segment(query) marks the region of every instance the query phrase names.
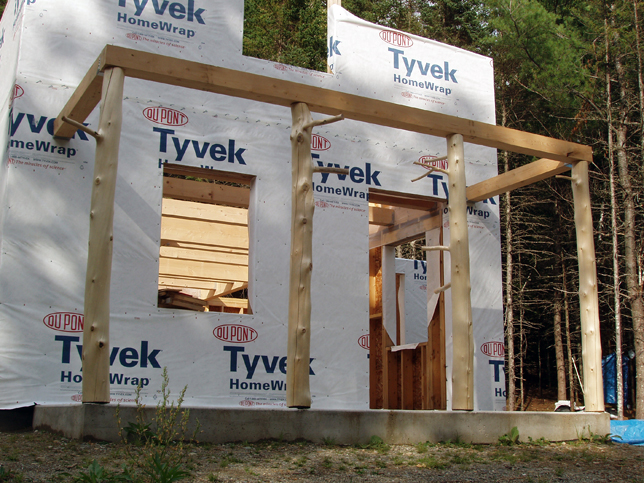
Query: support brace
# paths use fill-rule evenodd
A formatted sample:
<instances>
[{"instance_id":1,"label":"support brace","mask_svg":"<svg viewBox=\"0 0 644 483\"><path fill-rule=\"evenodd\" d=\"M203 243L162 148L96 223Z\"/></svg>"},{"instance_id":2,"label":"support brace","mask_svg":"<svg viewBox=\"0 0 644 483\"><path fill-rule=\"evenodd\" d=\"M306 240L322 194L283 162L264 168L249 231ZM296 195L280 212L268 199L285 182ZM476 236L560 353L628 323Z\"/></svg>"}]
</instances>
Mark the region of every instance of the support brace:
<instances>
[{"instance_id":1,"label":"support brace","mask_svg":"<svg viewBox=\"0 0 644 483\"><path fill-rule=\"evenodd\" d=\"M418 177L411 180L413 182L415 182L425 178L433 172L439 172L444 174L449 175L449 171L433 166L429 165L425 163L418 162L414 162L413 164L425 167L429 171ZM433 159L431 161L438 161L443 160L447 158L447 156L439 158Z\"/></svg>"},{"instance_id":2,"label":"support brace","mask_svg":"<svg viewBox=\"0 0 644 483\"><path fill-rule=\"evenodd\" d=\"M423 251L448 251L450 250L449 247L443 246L425 246L421 247L422 252Z\"/></svg>"},{"instance_id":3,"label":"support brace","mask_svg":"<svg viewBox=\"0 0 644 483\"><path fill-rule=\"evenodd\" d=\"M83 131L95 138L97 140L101 139L101 135L97 132L89 128L83 124L76 121L72 119L62 116L62 121L78 128L78 129Z\"/></svg>"},{"instance_id":4,"label":"support brace","mask_svg":"<svg viewBox=\"0 0 644 483\"><path fill-rule=\"evenodd\" d=\"M333 167L315 166L313 168L313 173L325 173L338 174L349 175L350 170L349 169Z\"/></svg>"},{"instance_id":5,"label":"support brace","mask_svg":"<svg viewBox=\"0 0 644 483\"><path fill-rule=\"evenodd\" d=\"M308 130L314 127L328 124L333 123L340 121L344 119L344 115L341 114L336 116L331 117L320 120L312 120L302 127L303 130Z\"/></svg>"}]
</instances>

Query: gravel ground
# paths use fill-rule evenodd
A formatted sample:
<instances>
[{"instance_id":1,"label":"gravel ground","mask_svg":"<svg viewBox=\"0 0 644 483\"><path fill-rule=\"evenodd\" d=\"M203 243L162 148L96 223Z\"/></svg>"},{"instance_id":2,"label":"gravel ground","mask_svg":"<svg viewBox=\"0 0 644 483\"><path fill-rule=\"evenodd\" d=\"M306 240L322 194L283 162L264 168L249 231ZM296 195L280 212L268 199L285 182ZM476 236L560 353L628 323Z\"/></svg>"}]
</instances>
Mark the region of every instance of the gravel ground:
<instances>
[{"instance_id":1,"label":"gravel ground","mask_svg":"<svg viewBox=\"0 0 644 483\"><path fill-rule=\"evenodd\" d=\"M469 481L484 482L513 481L536 482L644 482L644 448L588 440L563 443L522 443L509 446L456 444L452 443L388 446L380 442L360 447L310 443L269 441L252 444L192 444L185 447L190 476L181 481L194 482L232 481L239 482L286 482L299 481L322 482L389 482L393 481L412 482L430 481L453 482ZM141 461L141 448L121 444L80 442L42 431L0 432L0 482L71 482L95 460L103 467L115 473L133 457Z\"/></svg>"}]
</instances>

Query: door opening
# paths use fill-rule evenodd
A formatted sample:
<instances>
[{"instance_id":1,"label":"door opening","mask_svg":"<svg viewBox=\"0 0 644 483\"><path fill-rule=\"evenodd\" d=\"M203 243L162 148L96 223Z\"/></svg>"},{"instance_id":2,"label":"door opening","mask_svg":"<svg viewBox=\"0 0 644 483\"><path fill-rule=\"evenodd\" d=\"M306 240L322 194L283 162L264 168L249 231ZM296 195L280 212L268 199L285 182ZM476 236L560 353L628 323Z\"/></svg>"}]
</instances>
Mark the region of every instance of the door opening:
<instances>
[{"instance_id":1,"label":"door opening","mask_svg":"<svg viewBox=\"0 0 644 483\"><path fill-rule=\"evenodd\" d=\"M444 294L433 295L434 287L426 283L427 297L427 309L425 317L405 317L406 291L404 274L396 272L396 252L404 251L396 248L414 241L417 246L426 238L437 244L442 244L442 220L443 200L421 197L410 197L399 194L372 190L370 194L370 248L369 252L370 290L370 382L370 409L446 409L445 350L445 311ZM433 251L421 256L427 271L443 286L443 252ZM408 340L406 328L412 324L423 324L427 331L427 339L422 341Z\"/></svg>"}]
</instances>

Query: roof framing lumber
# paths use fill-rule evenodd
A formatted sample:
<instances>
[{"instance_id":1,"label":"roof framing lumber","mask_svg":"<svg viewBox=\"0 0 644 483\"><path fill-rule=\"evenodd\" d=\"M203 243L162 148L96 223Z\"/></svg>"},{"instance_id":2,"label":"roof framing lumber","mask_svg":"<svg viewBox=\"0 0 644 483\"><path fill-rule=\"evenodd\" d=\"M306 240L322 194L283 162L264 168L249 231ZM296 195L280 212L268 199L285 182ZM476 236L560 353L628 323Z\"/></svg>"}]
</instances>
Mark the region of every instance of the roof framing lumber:
<instances>
[{"instance_id":1,"label":"roof framing lumber","mask_svg":"<svg viewBox=\"0 0 644 483\"><path fill-rule=\"evenodd\" d=\"M248 208L250 201L250 190L247 188L224 185L170 177L163 177L163 194L164 198L168 198L237 207L242 208Z\"/></svg>"},{"instance_id":2,"label":"roof framing lumber","mask_svg":"<svg viewBox=\"0 0 644 483\"><path fill-rule=\"evenodd\" d=\"M497 176L475 184L467 188L466 192L468 201L473 202L481 201L492 197L536 182L551 177L569 170L573 167L569 164L564 162L547 159L541 159L528 164L501 174Z\"/></svg>"},{"instance_id":3,"label":"roof framing lumber","mask_svg":"<svg viewBox=\"0 0 644 483\"><path fill-rule=\"evenodd\" d=\"M172 278L170 279L185 278L207 280L211 280L219 282L248 282L248 269L246 266L232 265L226 265L217 263L161 258L159 262L159 270L160 278Z\"/></svg>"},{"instance_id":4,"label":"roof framing lumber","mask_svg":"<svg viewBox=\"0 0 644 483\"><path fill-rule=\"evenodd\" d=\"M371 235L369 238L369 249L385 246L394 246L424 237L426 232L439 226L441 222L441 217L436 213L428 213L417 218L389 227L384 227Z\"/></svg>"},{"instance_id":5,"label":"roof framing lumber","mask_svg":"<svg viewBox=\"0 0 644 483\"><path fill-rule=\"evenodd\" d=\"M369 223L371 224L383 226L389 226L394 224L394 210L387 208L369 206Z\"/></svg>"},{"instance_id":6,"label":"roof framing lumber","mask_svg":"<svg viewBox=\"0 0 644 483\"><path fill-rule=\"evenodd\" d=\"M247 250L249 246L248 227L241 225L232 225L187 219L170 217L163 217L161 225L161 236L162 240L166 240L182 242L218 247L241 248Z\"/></svg>"},{"instance_id":7,"label":"roof framing lumber","mask_svg":"<svg viewBox=\"0 0 644 483\"><path fill-rule=\"evenodd\" d=\"M306 103L312 111L333 115L343 114L345 118L442 137L457 133L462 134L465 142L571 163L578 160L592 161L592 149L588 146L447 115L360 96L275 78L114 46L107 45L101 53L55 121L54 136L70 138L77 129L61 120L64 116L83 123L100 100L100 76L106 67L122 67L126 76L146 80L269 103L288 107L297 102Z\"/></svg>"},{"instance_id":8,"label":"roof framing lumber","mask_svg":"<svg viewBox=\"0 0 644 483\"><path fill-rule=\"evenodd\" d=\"M179 289L179 290L188 288L204 290L213 290L219 282L211 280L184 278L177 277L173 278L169 276L161 275L159 277L159 290L166 289Z\"/></svg>"},{"instance_id":9,"label":"roof framing lumber","mask_svg":"<svg viewBox=\"0 0 644 483\"><path fill-rule=\"evenodd\" d=\"M219 298L209 299L208 302L210 306L226 307L241 308L247 309L249 306L248 299L233 298L227 297L221 297Z\"/></svg>"},{"instance_id":10,"label":"roof framing lumber","mask_svg":"<svg viewBox=\"0 0 644 483\"><path fill-rule=\"evenodd\" d=\"M185 240L181 240L161 238L160 246L172 247L184 249L205 250L215 252L235 254L248 256L248 250L247 248L204 245L199 243Z\"/></svg>"},{"instance_id":11,"label":"roof framing lumber","mask_svg":"<svg viewBox=\"0 0 644 483\"><path fill-rule=\"evenodd\" d=\"M444 203L444 199L430 197L423 195L403 194L379 189L369 188L369 203L384 205L388 207L402 208L427 211L436 208L436 203Z\"/></svg>"},{"instance_id":12,"label":"roof framing lumber","mask_svg":"<svg viewBox=\"0 0 644 483\"><path fill-rule=\"evenodd\" d=\"M172 163L165 163L163 166L164 174L168 174L188 176L213 180L218 181L226 181L240 184L250 186L255 176L246 174L212 169L207 169L190 166L186 166Z\"/></svg>"},{"instance_id":13,"label":"roof framing lumber","mask_svg":"<svg viewBox=\"0 0 644 483\"><path fill-rule=\"evenodd\" d=\"M201 262L222 263L228 265L235 265L248 266L248 255L221 252L213 250L198 250L182 249L174 247L164 246L160 246L160 258L197 261Z\"/></svg>"},{"instance_id":14,"label":"roof framing lumber","mask_svg":"<svg viewBox=\"0 0 644 483\"><path fill-rule=\"evenodd\" d=\"M248 288L248 282L229 282L227 283L218 283L215 289L209 291L206 300L216 299L233 293Z\"/></svg>"},{"instance_id":15,"label":"roof framing lumber","mask_svg":"<svg viewBox=\"0 0 644 483\"><path fill-rule=\"evenodd\" d=\"M203 221L241 225L248 226L248 209L232 207L223 205L217 205L208 203L187 201L168 198L164 198L162 205L162 216L192 219Z\"/></svg>"}]
</instances>

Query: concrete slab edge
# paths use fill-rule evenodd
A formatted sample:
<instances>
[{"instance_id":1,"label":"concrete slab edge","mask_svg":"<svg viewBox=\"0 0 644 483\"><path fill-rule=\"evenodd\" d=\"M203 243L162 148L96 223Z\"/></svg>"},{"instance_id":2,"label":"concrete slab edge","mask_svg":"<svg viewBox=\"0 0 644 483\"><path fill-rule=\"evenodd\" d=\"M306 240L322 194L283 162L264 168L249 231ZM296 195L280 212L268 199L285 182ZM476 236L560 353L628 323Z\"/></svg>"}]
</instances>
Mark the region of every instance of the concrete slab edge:
<instances>
[{"instance_id":1,"label":"concrete slab edge","mask_svg":"<svg viewBox=\"0 0 644 483\"><path fill-rule=\"evenodd\" d=\"M388 410L346 411L314 410L203 408L190 408L188 434L192 433L199 421L200 429L197 438L200 442L223 443L237 441L253 442L265 439L292 440L303 439L315 442L333 441L337 444L367 443L372 436L378 436L390 444L415 444L421 442L460 441L479 444L496 444L500 436L508 434L515 425L519 432L519 440L524 442L543 438L548 441L565 441L607 435L610 431L610 416L606 413L485 412L410 411ZM35 406L33 428L58 432L70 438L115 441L119 439L115 405L86 404L61 406ZM121 425L125 425L136 418L136 407L121 407L120 411ZM153 421L156 408L144 408L146 421Z\"/></svg>"}]
</instances>

